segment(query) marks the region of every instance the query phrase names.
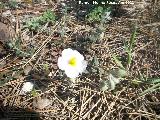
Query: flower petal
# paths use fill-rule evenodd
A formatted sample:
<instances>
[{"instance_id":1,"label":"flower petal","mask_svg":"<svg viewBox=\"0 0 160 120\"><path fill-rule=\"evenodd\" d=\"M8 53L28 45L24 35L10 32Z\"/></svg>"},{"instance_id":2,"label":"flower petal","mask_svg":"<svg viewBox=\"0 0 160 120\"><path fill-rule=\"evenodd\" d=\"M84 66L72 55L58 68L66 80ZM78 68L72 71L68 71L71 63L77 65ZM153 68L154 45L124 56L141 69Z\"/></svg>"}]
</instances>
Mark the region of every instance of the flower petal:
<instances>
[{"instance_id":1,"label":"flower petal","mask_svg":"<svg viewBox=\"0 0 160 120\"><path fill-rule=\"evenodd\" d=\"M62 52L62 57L67 58L69 57L70 59L71 54L72 56L73 50L70 48L66 48L68 49L64 49Z\"/></svg>"},{"instance_id":2,"label":"flower petal","mask_svg":"<svg viewBox=\"0 0 160 120\"><path fill-rule=\"evenodd\" d=\"M67 76L67 77L72 78L74 78L78 77L79 73L76 69L70 68L71 69L66 69L65 72Z\"/></svg>"},{"instance_id":3,"label":"flower petal","mask_svg":"<svg viewBox=\"0 0 160 120\"><path fill-rule=\"evenodd\" d=\"M83 55L80 54L77 50L73 50L73 54L77 59L79 61L83 61L84 59Z\"/></svg>"},{"instance_id":4,"label":"flower petal","mask_svg":"<svg viewBox=\"0 0 160 120\"><path fill-rule=\"evenodd\" d=\"M65 70L65 68L67 64L64 58L63 60L63 57L59 57L58 60L58 65L59 69L64 70Z\"/></svg>"},{"instance_id":5,"label":"flower petal","mask_svg":"<svg viewBox=\"0 0 160 120\"><path fill-rule=\"evenodd\" d=\"M80 72L84 72L86 69L88 63L86 63L88 62L84 60L82 64L82 71Z\"/></svg>"},{"instance_id":6,"label":"flower petal","mask_svg":"<svg viewBox=\"0 0 160 120\"><path fill-rule=\"evenodd\" d=\"M74 50L74 55L76 56L77 62L77 66L76 67L77 71L79 71L81 73L86 69L87 65L87 61L85 61L83 55L81 55L78 51Z\"/></svg>"},{"instance_id":7,"label":"flower petal","mask_svg":"<svg viewBox=\"0 0 160 120\"><path fill-rule=\"evenodd\" d=\"M86 69L87 65L87 61L83 60L84 61L80 61L82 62L77 65L77 69L79 72L80 73L84 72Z\"/></svg>"}]
</instances>

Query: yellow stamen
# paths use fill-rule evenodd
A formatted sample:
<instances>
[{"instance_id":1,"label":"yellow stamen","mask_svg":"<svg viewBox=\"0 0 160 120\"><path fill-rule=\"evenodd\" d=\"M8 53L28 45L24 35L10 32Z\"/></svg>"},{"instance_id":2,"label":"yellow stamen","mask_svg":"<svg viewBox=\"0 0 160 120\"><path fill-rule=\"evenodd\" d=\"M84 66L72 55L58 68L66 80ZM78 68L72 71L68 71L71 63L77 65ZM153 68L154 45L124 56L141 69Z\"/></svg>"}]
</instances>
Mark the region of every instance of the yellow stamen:
<instances>
[{"instance_id":1,"label":"yellow stamen","mask_svg":"<svg viewBox=\"0 0 160 120\"><path fill-rule=\"evenodd\" d=\"M69 64L72 66L76 66L77 62L76 64L76 59L77 58L73 57L69 60Z\"/></svg>"}]
</instances>

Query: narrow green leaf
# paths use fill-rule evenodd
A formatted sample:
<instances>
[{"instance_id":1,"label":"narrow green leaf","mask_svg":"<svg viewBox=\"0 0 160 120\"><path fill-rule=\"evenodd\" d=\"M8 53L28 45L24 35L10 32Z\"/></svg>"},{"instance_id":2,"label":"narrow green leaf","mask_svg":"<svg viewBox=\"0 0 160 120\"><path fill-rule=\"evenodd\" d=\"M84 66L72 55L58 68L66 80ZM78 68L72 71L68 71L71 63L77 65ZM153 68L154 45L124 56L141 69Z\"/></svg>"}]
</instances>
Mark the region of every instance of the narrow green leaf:
<instances>
[{"instance_id":1,"label":"narrow green leaf","mask_svg":"<svg viewBox=\"0 0 160 120\"><path fill-rule=\"evenodd\" d=\"M127 64L130 65L132 61L132 52L133 46L136 40L135 37L136 37L137 25L136 26L137 22L134 27L134 30L131 36L129 43L128 50L126 52L128 53L127 60Z\"/></svg>"},{"instance_id":2,"label":"narrow green leaf","mask_svg":"<svg viewBox=\"0 0 160 120\"><path fill-rule=\"evenodd\" d=\"M137 25L135 24L133 33L132 34L130 39L129 48L130 53L131 52L136 39L134 38L136 37Z\"/></svg>"},{"instance_id":3,"label":"narrow green leaf","mask_svg":"<svg viewBox=\"0 0 160 120\"><path fill-rule=\"evenodd\" d=\"M155 84L153 83L160 83L160 78L149 78L148 77L147 82Z\"/></svg>"},{"instance_id":4,"label":"narrow green leaf","mask_svg":"<svg viewBox=\"0 0 160 120\"><path fill-rule=\"evenodd\" d=\"M141 83L142 83L142 81L135 79L131 81L133 84L138 85Z\"/></svg>"},{"instance_id":5,"label":"narrow green leaf","mask_svg":"<svg viewBox=\"0 0 160 120\"><path fill-rule=\"evenodd\" d=\"M112 56L114 60L117 65L118 66L122 68L123 69L125 69L120 60L118 60L118 58L114 55L112 55Z\"/></svg>"},{"instance_id":6,"label":"narrow green leaf","mask_svg":"<svg viewBox=\"0 0 160 120\"><path fill-rule=\"evenodd\" d=\"M152 92L158 89L156 88L159 87L160 87L160 83L159 83L155 85L154 85L146 90L140 94L140 96L144 95L150 92Z\"/></svg>"},{"instance_id":7,"label":"narrow green leaf","mask_svg":"<svg viewBox=\"0 0 160 120\"><path fill-rule=\"evenodd\" d=\"M132 53L129 51L128 50L127 62L128 65L130 65L132 61Z\"/></svg>"}]
</instances>

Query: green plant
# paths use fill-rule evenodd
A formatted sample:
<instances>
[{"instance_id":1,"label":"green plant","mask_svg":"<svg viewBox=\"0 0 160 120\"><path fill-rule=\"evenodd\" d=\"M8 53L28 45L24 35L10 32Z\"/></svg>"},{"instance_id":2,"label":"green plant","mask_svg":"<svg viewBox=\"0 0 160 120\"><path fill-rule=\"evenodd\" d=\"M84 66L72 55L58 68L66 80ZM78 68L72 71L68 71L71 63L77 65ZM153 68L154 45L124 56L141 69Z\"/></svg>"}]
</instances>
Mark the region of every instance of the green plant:
<instances>
[{"instance_id":1,"label":"green plant","mask_svg":"<svg viewBox=\"0 0 160 120\"><path fill-rule=\"evenodd\" d=\"M90 12L87 17L87 19L89 22L94 21L100 21L101 19L101 18L103 11L103 7L99 7L101 6L97 7Z\"/></svg>"},{"instance_id":2,"label":"green plant","mask_svg":"<svg viewBox=\"0 0 160 120\"><path fill-rule=\"evenodd\" d=\"M119 68L120 67L121 69L125 69L121 62L117 57L117 56L113 54L112 57L115 62Z\"/></svg>"},{"instance_id":3,"label":"green plant","mask_svg":"<svg viewBox=\"0 0 160 120\"><path fill-rule=\"evenodd\" d=\"M54 23L55 19L55 14L49 9L50 10L46 10L43 14L43 15L39 17L39 19L40 23L44 24L48 22Z\"/></svg>"},{"instance_id":4,"label":"green plant","mask_svg":"<svg viewBox=\"0 0 160 120\"><path fill-rule=\"evenodd\" d=\"M140 92L140 96L142 96L148 93L150 93L160 89L160 78L151 78L145 77L145 75L140 72L139 73L139 77L132 80L132 83L136 85L143 84L153 84L153 86L148 88L149 89L144 90L141 94Z\"/></svg>"},{"instance_id":5,"label":"green plant","mask_svg":"<svg viewBox=\"0 0 160 120\"><path fill-rule=\"evenodd\" d=\"M158 83L156 84L142 92L143 93L140 93L141 96L151 92L153 92L160 89L160 83ZM160 78L158 81L160 82Z\"/></svg>"},{"instance_id":6,"label":"green plant","mask_svg":"<svg viewBox=\"0 0 160 120\"><path fill-rule=\"evenodd\" d=\"M93 73L99 76L100 80L100 82L99 86L100 90L104 91L108 91L113 90L116 88L116 84L117 84L121 81L119 80L124 80L124 78L128 76L128 74L126 70L123 66L120 60L114 55L113 56L112 55L113 59L116 63L119 68L117 68L107 71L109 70L105 70L101 67L99 59L98 60L97 56L95 56L92 58L91 65L92 66L90 70Z\"/></svg>"},{"instance_id":7,"label":"green plant","mask_svg":"<svg viewBox=\"0 0 160 120\"><path fill-rule=\"evenodd\" d=\"M8 2L8 6L13 9L16 9L18 6L18 2L15 0L11 0Z\"/></svg>"},{"instance_id":8,"label":"green plant","mask_svg":"<svg viewBox=\"0 0 160 120\"><path fill-rule=\"evenodd\" d=\"M35 88L31 91L31 95L35 97L39 94L38 93Z\"/></svg>"},{"instance_id":9,"label":"green plant","mask_svg":"<svg viewBox=\"0 0 160 120\"><path fill-rule=\"evenodd\" d=\"M148 78L146 81L149 83L154 83L152 84L159 83L160 83L160 78Z\"/></svg>"},{"instance_id":10,"label":"green plant","mask_svg":"<svg viewBox=\"0 0 160 120\"><path fill-rule=\"evenodd\" d=\"M140 96L142 96L148 93L153 92L160 89L160 78L148 78L144 77L144 75L140 73L140 77L137 79L132 80L132 84L133 83L137 85L142 84L153 84L153 86L145 90L141 93L140 92Z\"/></svg>"},{"instance_id":11,"label":"green plant","mask_svg":"<svg viewBox=\"0 0 160 120\"><path fill-rule=\"evenodd\" d=\"M34 52L34 49L28 49L27 51L23 51L20 45L21 45L21 41L18 37L18 40L17 38L15 42L10 42L8 43L8 47L13 51L14 51L17 56L23 57L27 57L31 56Z\"/></svg>"},{"instance_id":12,"label":"green plant","mask_svg":"<svg viewBox=\"0 0 160 120\"><path fill-rule=\"evenodd\" d=\"M134 28L134 30L131 36L130 40L127 44L126 46L125 44L125 50L127 53L127 65L129 65L129 67L132 61L133 45L134 46L136 39L135 40L136 35L137 31L136 33L137 29L137 25L135 23Z\"/></svg>"},{"instance_id":13,"label":"green plant","mask_svg":"<svg viewBox=\"0 0 160 120\"><path fill-rule=\"evenodd\" d=\"M0 9L3 9L5 6L6 5L2 2L0 2Z\"/></svg>"},{"instance_id":14,"label":"green plant","mask_svg":"<svg viewBox=\"0 0 160 120\"><path fill-rule=\"evenodd\" d=\"M110 19L109 15L110 15L111 10L110 7L106 8L99 6L96 7L90 11L88 15L86 17L87 21L92 22L99 22L103 20L105 19L103 18L107 18Z\"/></svg>"},{"instance_id":15,"label":"green plant","mask_svg":"<svg viewBox=\"0 0 160 120\"><path fill-rule=\"evenodd\" d=\"M100 83L100 89L103 91L110 90L114 90L116 86L116 84L120 83L120 80L124 80L124 76L125 77L128 75L126 70L119 68L115 69L113 69L108 72L107 73L103 72L105 76L104 78L106 79L101 80ZM99 73L100 75L100 71L99 69Z\"/></svg>"},{"instance_id":16,"label":"green plant","mask_svg":"<svg viewBox=\"0 0 160 120\"><path fill-rule=\"evenodd\" d=\"M37 31L40 26L39 21L39 19L37 18L33 18L35 19L31 19L31 20L26 22L26 25L24 25L24 28L27 28L32 31Z\"/></svg>"},{"instance_id":17,"label":"green plant","mask_svg":"<svg viewBox=\"0 0 160 120\"><path fill-rule=\"evenodd\" d=\"M49 23L53 24L55 20L55 18L56 18L54 13L50 10L46 10L41 16L34 18L30 19L32 20L26 21L26 22L24 26L24 28L27 28L32 31L37 31L38 29L39 28L43 25L47 23Z\"/></svg>"},{"instance_id":18,"label":"green plant","mask_svg":"<svg viewBox=\"0 0 160 120\"><path fill-rule=\"evenodd\" d=\"M132 61L132 58L133 50L136 39L135 36L136 38L136 32L137 34L136 30L137 32L137 25L135 25L134 28L134 30L132 34L131 35L130 39L128 43L125 43L124 47L125 49L126 54L127 52L127 66L131 66L130 65ZM117 65L118 66L122 69L125 69L124 65L122 65L121 61L116 57L118 56L112 55L113 59Z\"/></svg>"},{"instance_id":19,"label":"green plant","mask_svg":"<svg viewBox=\"0 0 160 120\"><path fill-rule=\"evenodd\" d=\"M127 64L129 67L132 61L132 59L133 47L136 40L135 38L136 34L137 27L135 24L134 29L134 30L128 43L128 44L125 45L125 50L127 53ZM126 67L128 66L124 67L124 66L120 60L119 60L117 56L113 54L112 57L115 62L119 68L118 69L111 72L114 76L120 77L124 77L127 76L127 72ZM138 83L140 82L136 80L133 80L133 82L137 84Z\"/></svg>"},{"instance_id":20,"label":"green plant","mask_svg":"<svg viewBox=\"0 0 160 120\"><path fill-rule=\"evenodd\" d=\"M112 2L113 4L113 2L118 3L119 0L95 0L97 1L89 0L82 0L81 3L89 2L87 3L92 4L94 5L89 9L88 15L87 13L86 20L89 22L104 22L102 23L106 22L111 19L110 15L112 11L113 6Z\"/></svg>"}]
</instances>

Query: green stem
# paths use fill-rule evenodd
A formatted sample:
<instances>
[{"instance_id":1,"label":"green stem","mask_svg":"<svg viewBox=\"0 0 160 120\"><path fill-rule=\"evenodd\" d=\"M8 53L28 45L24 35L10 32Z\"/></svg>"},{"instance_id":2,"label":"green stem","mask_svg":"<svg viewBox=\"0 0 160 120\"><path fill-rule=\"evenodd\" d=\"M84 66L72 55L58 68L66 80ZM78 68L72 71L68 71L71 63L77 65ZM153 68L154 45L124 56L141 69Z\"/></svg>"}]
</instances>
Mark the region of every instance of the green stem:
<instances>
[{"instance_id":1,"label":"green stem","mask_svg":"<svg viewBox=\"0 0 160 120\"><path fill-rule=\"evenodd\" d=\"M155 85L154 85L146 90L139 95L141 96L147 94L148 92L152 92L156 90L157 87L160 87L160 83L159 83Z\"/></svg>"}]
</instances>

